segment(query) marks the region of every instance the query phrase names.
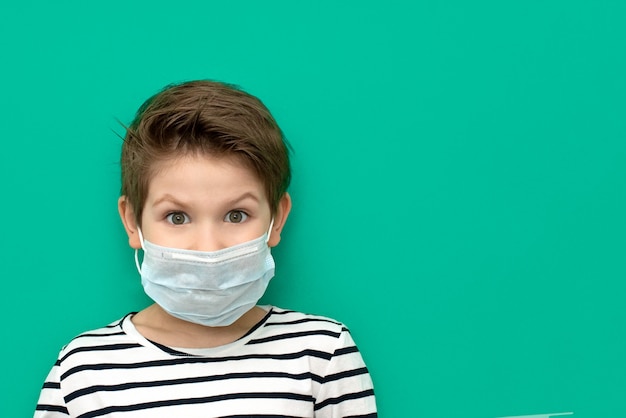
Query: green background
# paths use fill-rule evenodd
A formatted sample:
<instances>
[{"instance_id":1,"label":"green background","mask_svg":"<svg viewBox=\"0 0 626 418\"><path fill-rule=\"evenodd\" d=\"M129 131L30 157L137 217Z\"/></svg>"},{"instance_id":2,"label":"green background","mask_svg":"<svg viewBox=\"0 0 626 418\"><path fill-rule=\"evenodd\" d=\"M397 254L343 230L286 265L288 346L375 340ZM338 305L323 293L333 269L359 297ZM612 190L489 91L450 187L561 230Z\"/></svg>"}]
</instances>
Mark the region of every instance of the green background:
<instances>
[{"instance_id":1,"label":"green background","mask_svg":"<svg viewBox=\"0 0 626 418\"><path fill-rule=\"evenodd\" d=\"M626 3L619 1L428 1L211 2L62 2L26 1L0 5L1 74L0 117L3 225L1 235L1 291L3 382L0 417L31 416L41 385L61 346L79 332L101 326L147 304L115 207L119 189L120 121L128 123L142 101L168 83L206 77L235 83L264 100L293 144L293 211L275 256L279 268L264 302L334 317L349 325L374 378L381 417L493 417L570 412L576 417L626 417L626 281Z\"/></svg>"}]
</instances>

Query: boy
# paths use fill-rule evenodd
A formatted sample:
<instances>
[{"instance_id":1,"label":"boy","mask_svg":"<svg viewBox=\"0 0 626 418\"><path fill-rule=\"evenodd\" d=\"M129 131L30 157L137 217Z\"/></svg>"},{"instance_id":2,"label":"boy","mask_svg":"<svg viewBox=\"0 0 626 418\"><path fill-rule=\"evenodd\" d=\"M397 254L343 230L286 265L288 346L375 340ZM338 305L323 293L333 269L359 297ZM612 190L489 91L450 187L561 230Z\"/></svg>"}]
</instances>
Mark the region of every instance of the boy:
<instances>
[{"instance_id":1,"label":"boy","mask_svg":"<svg viewBox=\"0 0 626 418\"><path fill-rule=\"evenodd\" d=\"M258 99L229 85L207 81L197 81L170 86L144 103L128 129L122 149L122 195L117 204L146 292L156 303L137 313L132 313L106 327L80 335L63 348L42 389L35 417L277 417L377 417L371 379L347 328L332 320L273 307L256 306L275 270L270 248L277 245L291 208L290 195L286 192L290 179L288 151L280 129L265 106ZM139 263L138 250L143 250L143 261Z\"/></svg>"}]
</instances>

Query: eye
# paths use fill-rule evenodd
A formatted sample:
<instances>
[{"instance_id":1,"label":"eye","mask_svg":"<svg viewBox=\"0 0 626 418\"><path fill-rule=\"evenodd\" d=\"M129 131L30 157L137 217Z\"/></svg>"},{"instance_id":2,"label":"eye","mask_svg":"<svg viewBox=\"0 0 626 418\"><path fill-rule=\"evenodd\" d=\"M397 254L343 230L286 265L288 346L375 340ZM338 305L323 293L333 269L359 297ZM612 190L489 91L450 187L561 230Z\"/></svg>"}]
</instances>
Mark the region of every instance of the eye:
<instances>
[{"instance_id":1,"label":"eye","mask_svg":"<svg viewBox=\"0 0 626 418\"><path fill-rule=\"evenodd\" d=\"M185 213L181 212L172 212L168 214L166 218L171 224L176 225L181 225L189 222L189 218Z\"/></svg>"},{"instance_id":2,"label":"eye","mask_svg":"<svg viewBox=\"0 0 626 418\"><path fill-rule=\"evenodd\" d=\"M233 210L235 211L231 211L226 215L225 220L226 222L235 223L240 223L244 221L248 218L248 216L245 212L237 210Z\"/></svg>"}]
</instances>

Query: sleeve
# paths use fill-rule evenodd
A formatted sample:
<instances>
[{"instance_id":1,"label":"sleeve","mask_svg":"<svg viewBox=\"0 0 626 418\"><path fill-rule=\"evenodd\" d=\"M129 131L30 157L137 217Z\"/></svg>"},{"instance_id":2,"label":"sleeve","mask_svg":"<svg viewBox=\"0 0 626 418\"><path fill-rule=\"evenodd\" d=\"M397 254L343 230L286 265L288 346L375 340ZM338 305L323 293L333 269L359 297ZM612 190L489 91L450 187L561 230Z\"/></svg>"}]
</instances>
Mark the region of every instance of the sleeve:
<instances>
[{"instance_id":1,"label":"sleeve","mask_svg":"<svg viewBox=\"0 0 626 418\"><path fill-rule=\"evenodd\" d=\"M319 391L316 397L315 408L315 418L377 418L377 411L372 380L363 359L348 330L344 327L338 340L338 345L330 360Z\"/></svg>"},{"instance_id":2,"label":"sleeve","mask_svg":"<svg viewBox=\"0 0 626 418\"><path fill-rule=\"evenodd\" d=\"M43 385L33 418L65 418L70 417L62 394L60 380L60 365L58 360L48 375Z\"/></svg>"}]
</instances>

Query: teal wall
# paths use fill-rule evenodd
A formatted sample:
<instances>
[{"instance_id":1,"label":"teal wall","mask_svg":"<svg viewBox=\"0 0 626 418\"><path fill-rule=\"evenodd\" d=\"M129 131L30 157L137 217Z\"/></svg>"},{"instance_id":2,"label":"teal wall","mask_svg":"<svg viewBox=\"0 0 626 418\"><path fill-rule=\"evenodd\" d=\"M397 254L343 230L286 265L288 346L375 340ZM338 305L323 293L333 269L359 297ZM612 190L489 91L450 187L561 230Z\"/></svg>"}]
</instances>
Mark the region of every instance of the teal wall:
<instances>
[{"instance_id":1,"label":"teal wall","mask_svg":"<svg viewBox=\"0 0 626 418\"><path fill-rule=\"evenodd\" d=\"M127 123L143 100L169 82L205 77L232 82L263 98L293 144L293 211L276 256L279 270L264 301L282 306L336 317L350 326L374 377L381 417L478 418L572 412L574 418L626 417L626 189L626 3L619 1L425 1L208 2L60 2L26 1L0 5L0 51L2 82L0 113L3 226L1 235L3 389L0 393L0 417L31 416L42 383L61 346L79 332L106 324L147 304L115 209L119 186L119 120Z\"/></svg>"}]
</instances>

